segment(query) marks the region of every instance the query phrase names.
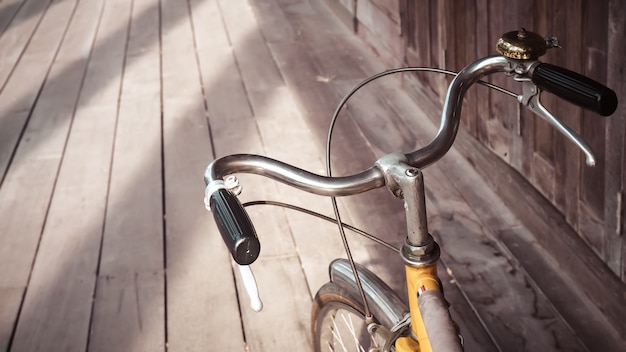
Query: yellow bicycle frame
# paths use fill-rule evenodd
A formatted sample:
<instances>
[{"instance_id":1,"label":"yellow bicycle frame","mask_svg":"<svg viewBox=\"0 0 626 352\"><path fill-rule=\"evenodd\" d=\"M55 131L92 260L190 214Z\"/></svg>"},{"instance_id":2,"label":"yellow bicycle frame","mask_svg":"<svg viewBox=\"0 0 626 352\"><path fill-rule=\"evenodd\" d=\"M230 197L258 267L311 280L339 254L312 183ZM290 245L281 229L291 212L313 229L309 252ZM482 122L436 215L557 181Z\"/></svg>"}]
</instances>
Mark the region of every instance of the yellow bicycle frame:
<instances>
[{"instance_id":1,"label":"yellow bicycle frame","mask_svg":"<svg viewBox=\"0 0 626 352\"><path fill-rule=\"evenodd\" d=\"M411 315L412 331L415 336L417 336L417 342L412 336L402 337L397 340L395 345L397 352L431 352L432 349L420 311L418 307L418 295L427 290L441 290L437 274L437 269L435 264L416 268L410 266L406 266L406 273L408 290L409 306Z\"/></svg>"}]
</instances>

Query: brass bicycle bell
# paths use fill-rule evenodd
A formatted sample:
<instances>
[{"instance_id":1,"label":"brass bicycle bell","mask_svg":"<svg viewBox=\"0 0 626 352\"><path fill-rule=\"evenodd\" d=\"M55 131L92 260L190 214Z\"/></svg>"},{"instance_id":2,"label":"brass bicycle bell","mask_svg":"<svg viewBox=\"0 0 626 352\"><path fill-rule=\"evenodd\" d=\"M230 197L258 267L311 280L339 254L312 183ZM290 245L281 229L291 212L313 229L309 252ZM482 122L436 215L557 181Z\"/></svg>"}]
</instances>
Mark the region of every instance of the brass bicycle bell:
<instances>
[{"instance_id":1,"label":"brass bicycle bell","mask_svg":"<svg viewBox=\"0 0 626 352\"><path fill-rule=\"evenodd\" d=\"M496 49L499 54L509 58L523 60L534 60L545 54L548 48L558 47L558 42L556 38L550 38L546 39L534 32L526 31L523 27L519 30L505 33L497 42Z\"/></svg>"}]
</instances>

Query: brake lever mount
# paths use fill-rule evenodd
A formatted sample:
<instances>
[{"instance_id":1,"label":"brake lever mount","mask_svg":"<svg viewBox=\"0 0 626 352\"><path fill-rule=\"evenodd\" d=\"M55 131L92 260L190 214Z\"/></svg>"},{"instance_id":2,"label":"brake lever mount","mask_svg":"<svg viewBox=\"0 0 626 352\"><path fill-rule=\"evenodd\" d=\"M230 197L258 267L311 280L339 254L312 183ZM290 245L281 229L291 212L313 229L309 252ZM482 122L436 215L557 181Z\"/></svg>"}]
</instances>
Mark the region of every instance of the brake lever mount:
<instances>
[{"instance_id":1,"label":"brake lever mount","mask_svg":"<svg viewBox=\"0 0 626 352\"><path fill-rule=\"evenodd\" d=\"M527 77L518 74L515 78L518 81L522 82L522 94L518 96L518 100L522 105L526 106L535 114L540 117L553 126L569 140L575 144L585 155L586 165L591 167L596 164L596 159L591 149L581 136L559 120L545 108L540 99L542 90L538 87Z\"/></svg>"}]
</instances>

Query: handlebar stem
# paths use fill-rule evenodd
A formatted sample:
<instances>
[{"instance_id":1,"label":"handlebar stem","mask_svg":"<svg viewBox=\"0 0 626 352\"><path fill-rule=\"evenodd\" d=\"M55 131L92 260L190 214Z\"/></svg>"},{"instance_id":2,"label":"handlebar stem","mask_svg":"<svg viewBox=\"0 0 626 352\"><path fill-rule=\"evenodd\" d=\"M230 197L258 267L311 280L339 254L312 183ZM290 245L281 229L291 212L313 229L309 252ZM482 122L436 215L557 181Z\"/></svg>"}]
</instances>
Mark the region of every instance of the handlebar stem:
<instances>
[{"instance_id":1,"label":"handlebar stem","mask_svg":"<svg viewBox=\"0 0 626 352\"><path fill-rule=\"evenodd\" d=\"M433 265L439 257L440 253L439 248L428 230L425 195L423 174L420 169L407 164L406 157L400 153L386 155L378 160L376 165L384 171L388 189L398 198L403 199L406 217L407 233L406 241L401 250L401 255L406 265L413 267L419 267Z\"/></svg>"}]
</instances>

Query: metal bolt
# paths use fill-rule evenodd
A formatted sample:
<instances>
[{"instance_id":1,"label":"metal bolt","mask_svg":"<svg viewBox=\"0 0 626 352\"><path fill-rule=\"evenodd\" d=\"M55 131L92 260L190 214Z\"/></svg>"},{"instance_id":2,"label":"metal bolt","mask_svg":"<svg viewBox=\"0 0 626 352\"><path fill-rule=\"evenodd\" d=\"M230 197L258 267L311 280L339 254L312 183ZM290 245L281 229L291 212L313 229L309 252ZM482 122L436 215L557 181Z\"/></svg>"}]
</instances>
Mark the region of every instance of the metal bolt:
<instances>
[{"instance_id":1,"label":"metal bolt","mask_svg":"<svg viewBox=\"0 0 626 352\"><path fill-rule=\"evenodd\" d=\"M405 171L405 174L410 177L415 177L419 174L419 170L415 168L410 168Z\"/></svg>"},{"instance_id":2,"label":"metal bolt","mask_svg":"<svg viewBox=\"0 0 626 352\"><path fill-rule=\"evenodd\" d=\"M233 175L229 175L224 178L224 186L236 195L238 195L241 193L242 189L238 179Z\"/></svg>"}]
</instances>

